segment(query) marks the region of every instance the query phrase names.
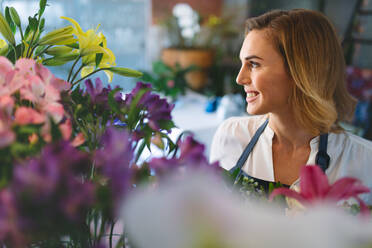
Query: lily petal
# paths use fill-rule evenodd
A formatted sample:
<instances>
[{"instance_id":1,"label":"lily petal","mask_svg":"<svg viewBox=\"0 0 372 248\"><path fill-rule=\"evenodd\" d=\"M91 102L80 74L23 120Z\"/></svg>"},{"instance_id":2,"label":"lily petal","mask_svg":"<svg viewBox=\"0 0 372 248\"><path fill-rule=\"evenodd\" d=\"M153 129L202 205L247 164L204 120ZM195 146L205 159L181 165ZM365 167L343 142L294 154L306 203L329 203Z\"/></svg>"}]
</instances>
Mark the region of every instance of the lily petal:
<instances>
[{"instance_id":1,"label":"lily petal","mask_svg":"<svg viewBox=\"0 0 372 248\"><path fill-rule=\"evenodd\" d=\"M69 21L73 24L78 33L84 33L79 24L74 19L67 17L61 16L61 18Z\"/></svg>"},{"instance_id":2,"label":"lily petal","mask_svg":"<svg viewBox=\"0 0 372 248\"><path fill-rule=\"evenodd\" d=\"M347 177L338 180L331 186L329 191L327 194L327 199L338 201L343 199L347 199L351 197L354 197L360 194L370 192L370 189L363 185L361 183L358 179Z\"/></svg>"},{"instance_id":3,"label":"lily petal","mask_svg":"<svg viewBox=\"0 0 372 248\"><path fill-rule=\"evenodd\" d=\"M328 192L330 187L329 185L327 176L325 175L319 166L315 165L311 165L309 166L304 166L301 168L300 175L300 189L301 195L305 197L306 199L311 201L314 200L319 200L319 198L323 198L327 193Z\"/></svg>"}]
</instances>

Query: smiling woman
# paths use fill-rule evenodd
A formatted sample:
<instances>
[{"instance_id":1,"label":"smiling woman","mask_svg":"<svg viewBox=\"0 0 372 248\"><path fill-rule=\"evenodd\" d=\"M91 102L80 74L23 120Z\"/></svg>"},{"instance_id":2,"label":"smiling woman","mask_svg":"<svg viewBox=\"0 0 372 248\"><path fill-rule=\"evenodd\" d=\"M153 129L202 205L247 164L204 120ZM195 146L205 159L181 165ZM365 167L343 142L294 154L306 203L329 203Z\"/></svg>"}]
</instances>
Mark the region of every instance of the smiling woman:
<instances>
[{"instance_id":1,"label":"smiling woman","mask_svg":"<svg viewBox=\"0 0 372 248\"><path fill-rule=\"evenodd\" d=\"M364 185L372 189L372 167L369 163L372 151L372 143L345 131L339 126L339 122L347 119L353 112L355 102L345 88L345 65L342 49L332 25L324 15L318 12L304 9L295 9L288 11L272 11L258 17L247 19L246 36L240 52L241 68L236 80L239 85L243 86L246 93L247 112L255 116L231 118L222 123L214 137L211 150L211 161L219 161L224 168L234 172L239 171L238 177L242 175L255 179L265 185L269 182L280 182L289 186L298 186L300 169L304 165L319 165L327 175L331 183L342 177L348 176L359 178ZM369 204L372 204L372 194L365 194L361 197Z\"/></svg>"}]
</instances>

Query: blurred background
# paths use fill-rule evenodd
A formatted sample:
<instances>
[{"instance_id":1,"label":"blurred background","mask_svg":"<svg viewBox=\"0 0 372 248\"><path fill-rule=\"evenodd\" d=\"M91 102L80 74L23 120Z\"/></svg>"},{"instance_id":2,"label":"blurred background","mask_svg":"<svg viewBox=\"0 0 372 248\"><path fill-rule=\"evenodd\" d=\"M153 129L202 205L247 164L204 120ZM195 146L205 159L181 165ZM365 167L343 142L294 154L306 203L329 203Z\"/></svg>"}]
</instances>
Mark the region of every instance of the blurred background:
<instances>
[{"instance_id":1,"label":"blurred background","mask_svg":"<svg viewBox=\"0 0 372 248\"><path fill-rule=\"evenodd\" d=\"M357 110L353 122L345 123L346 127L357 134L372 140L372 108L370 102L372 94L372 1L360 0L49 0L45 15L47 21L46 32L68 24L61 16L73 17L84 30L97 28L107 37L107 46L115 53L117 65L142 71L146 73L140 80L151 83L157 91L175 103L174 117L176 124L184 130L196 131L196 136L208 145L218 124L229 116L245 114L245 104L241 88L236 85L235 79L240 67L238 56L241 44L244 37L244 23L247 18L259 15L273 9L284 9L303 8L321 11L334 23L344 48L346 61L348 65L347 73L349 90L359 101ZM1 0L1 7L10 6L15 7L22 18L22 23L37 10L39 0ZM128 91L134 87L136 80L114 76L112 84L117 85ZM66 75L69 65L59 71L53 71L58 75ZM98 74L103 80L107 80L105 76Z\"/></svg>"}]
</instances>

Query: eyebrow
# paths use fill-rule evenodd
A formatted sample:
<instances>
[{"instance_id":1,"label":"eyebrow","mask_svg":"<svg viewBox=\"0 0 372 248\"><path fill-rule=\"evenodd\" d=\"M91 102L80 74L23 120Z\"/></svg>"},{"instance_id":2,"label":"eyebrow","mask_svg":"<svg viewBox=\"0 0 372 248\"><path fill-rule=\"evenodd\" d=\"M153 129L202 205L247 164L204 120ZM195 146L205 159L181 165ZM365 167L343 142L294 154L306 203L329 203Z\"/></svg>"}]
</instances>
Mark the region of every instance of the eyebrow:
<instances>
[{"instance_id":1,"label":"eyebrow","mask_svg":"<svg viewBox=\"0 0 372 248\"><path fill-rule=\"evenodd\" d=\"M248 56L243 59L245 60L249 60L254 58L264 60L262 58L255 55L250 55L252 56Z\"/></svg>"}]
</instances>

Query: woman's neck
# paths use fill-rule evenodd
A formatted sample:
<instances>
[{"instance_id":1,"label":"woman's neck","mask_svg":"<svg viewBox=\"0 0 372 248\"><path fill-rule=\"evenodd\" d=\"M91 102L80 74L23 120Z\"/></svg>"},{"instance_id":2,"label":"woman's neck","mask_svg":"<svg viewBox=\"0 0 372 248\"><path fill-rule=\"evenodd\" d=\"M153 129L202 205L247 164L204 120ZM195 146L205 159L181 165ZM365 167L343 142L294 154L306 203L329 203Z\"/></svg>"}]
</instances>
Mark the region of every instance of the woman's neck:
<instances>
[{"instance_id":1,"label":"woman's neck","mask_svg":"<svg viewBox=\"0 0 372 248\"><path fill-rule=\"evenodd\" d=\"M310 140L315 137L304 128L297 124L296 120L294 118L292 113L288 113L280 115L271 113L269 115L269 124L270 128L274 131L274 136L273 141L277 144L283 145L291 149L295 150L301 148L305 146L309 146Z\"/></svg>"}]
</instances>

